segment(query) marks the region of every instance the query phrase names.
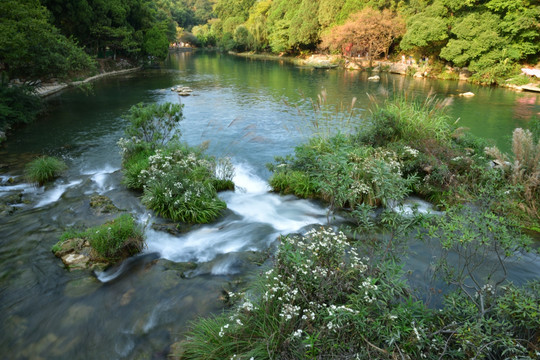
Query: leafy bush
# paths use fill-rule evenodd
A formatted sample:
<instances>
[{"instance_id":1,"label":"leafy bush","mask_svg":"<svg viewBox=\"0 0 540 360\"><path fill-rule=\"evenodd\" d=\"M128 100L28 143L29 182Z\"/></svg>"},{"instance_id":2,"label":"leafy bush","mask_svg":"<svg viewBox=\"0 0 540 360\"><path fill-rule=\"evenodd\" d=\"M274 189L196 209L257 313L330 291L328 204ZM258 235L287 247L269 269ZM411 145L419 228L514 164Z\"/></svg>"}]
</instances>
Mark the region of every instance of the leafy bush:
<instances>
[{"instance_id":1,"label":"leafy bush","mask_svg":"<svg viewBox=\"0 0 540 360\"><path fill-rule=\"evenodd\" d=\"M518 128L513 131L512 149L513 157L510 159L508 155L501 153L497 147L485 148L487 154L496 160L505 173L505 177L510 181L514 188L508 190L516 193L518 197L517 202L513 202L512 206L519 216L526 219L526 221L537 227L540 221L540 139L535 142L533 134L531 131Z\"/></svg>"},{"instance_id":2,"label":"leafy bush","mask_svg":"<svg viewBox=\"0 0 540 360\"><path fill-rule=\"evenodd\" d=\"M147 146L154 150L165 145L169 142L178 139L181 135L180 131L177 127L178 123L183 119L182 104L165 103L161 104L146 104L140 103L129 108L129 113L123 117L129 122L125 132L128 139L121 139L123 151L124 155L129 158L130 154L139 150L141 146L143 147Z\"/></svg>"},{"instance_id":3,"label":"leafy bush","mask_svg":"<svg viewBox=\"0 0 540 360\"><path fill-rule=\"evenodd\" d=\"M274 268L264 274L252 293L241 296L236 309L217 317L197 322L188 336L189 341L183 346L182 359L267 358L299 359L304 358L366 358L370 356L387 359L402 352L417 359L427 349L428 341L424 335L424 324L432 315L421 303L410 298L396 268L370 269L347 242L343 234L337 234L330 230L321 229L308 232L304 237L292 236L282 237Z\"/></svg>"},{"instance_id":4,"label":"leafy bush","mask_svg":"<svg viewBox=\"0 0 540 360\"><path fill-rule=\"evenodd\" d=\"M144 186L142 202L148 207L160 215L173 220L191 223L207 223L218 217L223 209L226 208L226 204L217 197L217 192L214 186L214 165L212 161L192 151L188 147L181 148L173 147L163 151L157 150L155 155L150 156L148 170L142 170L139 177Z\"/></svg>"},{"instance_id":5,"label":"leafy bush","mask_svg":"<svg viewBox=\"0 0 540 360\"><path fill-rule=\"evenodd\" d=\"M365 144L370 144L374 146L383 146L389 143L403 140L413 145L417 140L434 139L443 142L450 140L452 128L449 122L449 118L442 110L445 105L444 101L438 101L433 97L427 98L424 102L410 101L402 97L384 102L382 106L376 104L370 118L370 126L367 130L358 133L358 142Z\"/></svg>"},{"instance_id":6,"label":"leafy bush","mask_svg":"<svg viewBox=\"0 0 540 360\"><path fill-rule=\"evenodd\" d=\"M25 172L26 178L30 181L38 184L41 186L47 182L52 180L59 176L61 172L68 168L65 162L58 158L54 157L47 156L43 156L34 160L27 164L25 168Z\"/></svg>"},{"instance_id":7,"label":"leafy bush","mask_svg":"<svg viewBox=\"0 0 540 360\"><path fill-rule=\"evenodd\" d=\"M132 107L125 117L129 122L126 132L127 138L120 139L118 143L121 148L124 170L124 184L129 188L143 191L142 202L161 216L177 221L192 223L207 223L217 218L227 205L217 197L217 191L234 190L232 179L234 175L234 168L228 158L218 159L204 155L204 149L187 146L179 142L180 132L177 128L178 122L182 120L182 105L168 103L160 105L156 104L148 105L139 104Z\"/></svg>"},{"instance_id":8,"label":"leafy bush","mask_svg":"<svg viewBox=\"0 0 540 360\"><path fill-rule=\"evenodd\" d=\"M0 131L4 131L14 124L23 123L28 123L34 120L36 116L42 108L42 104L40 98L33 93L32 88L25 86L9 86L6 84L0 83Z\"/></svg>"},{"instance_id":9,"label":"leafy bush","mask_svg":"<svg viewBox=\"0 0 540 360\"><path fill-rule=\"evenodd\" d=\"M238 294L228 293L228 299L236 305L219 316L196 321L182 346L181 359L224 359L228 358L285 359L327 358L386 359L406 358L417 359L486 359L516 357L522 359L532 359L538 356L538 331L540 323L540 281L522 288L506 285L483 283L469 291L450 292L440 310L431 309L410 295L412 291L404 281L400 268L392 263L380 260L371 262L349 243L343 234L322 228L300 236L282 236L273 268L264 273L247 292ZM471 269L477 269L474 253L461 253L457 265L468 263ZM447 229L439 238L455 243L455 232ZM475 236L473 231L466 233L461 232L469 225L475 226L473 219L456 232L460 234ZM497 241L513 241L512 237L498 231ZM489 224L482 223L478 228L498 226L491 218ZM459 225L462 218L452 216L452 225ZM476 238L483 242L485 232L481 232Z\"/></svg>"},{"instance_id":10,"label":"leafy bush","mask_svg":"<svg viewBox=\"0 0 540 360\"><path fill-rule=\"evenodd\" d=\"M155 151L148 149L144 149L134 153L128 158L124 160L123 164L124 170L124 174L122 182L126 186L131 189L136 190L142 191L144 184L140 175L142 171L148 169L149 165L149 157L155 154Z\"/></svg>"}]
</instances>

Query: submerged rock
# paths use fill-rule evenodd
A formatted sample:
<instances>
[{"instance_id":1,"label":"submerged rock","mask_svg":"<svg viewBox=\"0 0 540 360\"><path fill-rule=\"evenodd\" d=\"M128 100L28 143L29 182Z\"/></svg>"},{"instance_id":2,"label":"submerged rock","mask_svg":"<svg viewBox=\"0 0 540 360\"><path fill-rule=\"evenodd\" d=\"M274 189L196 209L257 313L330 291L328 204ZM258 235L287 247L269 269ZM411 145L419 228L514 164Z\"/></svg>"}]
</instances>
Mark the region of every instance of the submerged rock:
<instances>
[{"instance_id":1,"label":"submerged rock","mask_svg":"<svg viewBox=\"0 0 540 360\"><path fill-rule=\"evenodd\" d=\"M121 210L115 206L111 199L106 196L102 195L93 195L90 199L90 206L94 211L97 215L106 214L118 213Z\"/></svg>"},{"instance_id":2,"label":"submerged rock","mask_svg":"<svg viewBox=\"0 0 540 360\"><path fill-rule=\"evenodd\" d=\"M471 92L467 92L463 93L460 93L459 96L468 97L476 96L475 95L475 94Z\"/></svg>"},{"instance_id":3,"label":"submerged rock","mask_svg":"<svg viewBox=\"0 0 540 360\"><path fill-rule=\"evenodd\" d=\"M380 76L376 75L370 77L368 77L368 81L373 81L375 82L380 81Z\"/></svg>"}]
</instances>

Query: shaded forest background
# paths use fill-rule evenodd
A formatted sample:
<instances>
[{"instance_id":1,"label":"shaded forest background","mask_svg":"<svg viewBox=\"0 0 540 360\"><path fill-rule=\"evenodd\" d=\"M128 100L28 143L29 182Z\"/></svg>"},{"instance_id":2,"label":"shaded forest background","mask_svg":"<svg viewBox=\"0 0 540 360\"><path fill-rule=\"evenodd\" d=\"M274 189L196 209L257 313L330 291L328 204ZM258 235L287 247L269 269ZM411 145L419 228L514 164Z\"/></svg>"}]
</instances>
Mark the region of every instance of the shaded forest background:
<instances>
[{"instance_id":1,"label":"shaded forest background","mask_svg":"<svg viewBox=\"0 0 540 360\"><path fill-rule=\"evenodd\" d=\"M119 56L132 59L163 59L167 54L169 44L180 41L203 47L212 46L226 50L267 52L285 54L305 54L316 51L384 57L406 54L417 58L426 57L458 67L467 67L488 83L514 72L523 63L537 64L540 45L540 3L535 0L5 0L0 3L0 68L4 76L25 78L62 77L95 67L94 59Z\"/></svg>"}]
</instances>

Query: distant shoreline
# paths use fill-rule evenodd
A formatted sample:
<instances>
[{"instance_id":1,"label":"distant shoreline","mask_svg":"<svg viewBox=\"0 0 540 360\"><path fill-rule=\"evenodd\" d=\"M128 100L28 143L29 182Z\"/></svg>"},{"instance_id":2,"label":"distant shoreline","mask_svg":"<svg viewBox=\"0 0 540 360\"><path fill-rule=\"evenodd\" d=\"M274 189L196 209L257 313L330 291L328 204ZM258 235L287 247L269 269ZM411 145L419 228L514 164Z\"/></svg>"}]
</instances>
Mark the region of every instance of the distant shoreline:
<instances>
[{"instance_id":1,"label":"distant shoreline","mask_svg":"<svg viewBox=\"0 0 540 360\"><path fill-rule=\"evenodd\" d=\"M100 74L89 77L81 81L76 81L65 83L46 83L37 87L36 92L37 95L42 98L55 94L65 89L94 81L102 78L119 75L125 74L138 71L142 69L142 67L138 67L108 72L105 72Z\"/></svg>"}]
</instances>

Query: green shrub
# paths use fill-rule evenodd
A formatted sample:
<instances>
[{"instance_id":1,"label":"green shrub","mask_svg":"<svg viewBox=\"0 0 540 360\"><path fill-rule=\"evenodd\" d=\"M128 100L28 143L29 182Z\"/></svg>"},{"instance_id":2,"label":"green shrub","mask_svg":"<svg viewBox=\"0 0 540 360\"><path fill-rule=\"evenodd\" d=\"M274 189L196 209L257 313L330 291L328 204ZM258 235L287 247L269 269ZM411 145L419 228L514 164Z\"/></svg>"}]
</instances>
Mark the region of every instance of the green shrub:
<instances>
[{"instance_id":1,"label":"green shrub","mask_svg":"<svg viewBox=\"0 0 540 360\"><path fill-rule=\"evenodd\" d=\"M144 183L142 181L140 175L143 170L147 170L149 166L149 157L155 154L155 151L148 149L143 149L140 151L132 153L130 157L124 160L123 164L124 168L123 184L130 189L142 191Z\"/></svg>"},{"instance_id":2,"label":"green shrub","mask_svg":"<svg viewBox=\"0 0 540 360\"><path fill-rule=\"evenodd\" d=\"M315 182L311 180L309 175L301 171L289 170L291 171L283 171L275 172L269 181L270 186L276 191L280 192L282 194L293 194L299 197L306 198L313 198L317 196L317 186Z\"/></svg>"},{"instance_id":3,"label":"green shrub","mask_svg":"<svg viewBox=\"0 0 540 360\"><path fill-rule=\"evenodd\" d=\"M421 354L428 351L430 341L425 334L432 313L408 294L397 267L382 265L377 269L368 268L355 250L349 246L343 234L337 234L330 230L321 229L308 232L304 237L290 236L282 237L274 268L262 275L252 292L240 296L237 308L210 319L197 321L188 336L189 341L183 345L182 359L204 359L255 358L259 359L354 358L368 358L389 359L398 354L406 354L413 358L420 358ZM234 301L238 295L228 294Z\"/></svg>"},{"instance_id":4,"label":"green shrub","mask_svg":"<svg viewBox=\"0 0 540 360\"><path fill-rule=\"evenodd\" d=\"M180 136L180 131L177 127L179 122L184 119L182 114L183 105L170 103L156 104L146 104L140 103L132 106L123 118L129 122L126 131L127 140L122 139L123 143L123 152L129 155L130 151L143 143L143 146L148 146L153 150L166 145L171 141L178 139Z\"/></svg>"},{"instance_id":5,"label":"green shrub","mask_svg":"<svg viewBox=\"0 0 540 360\"><path fill-rule=\"evenodd\" d=\"M216 219L226 207L225 203L218 198L214 180L231 180L229 179L216 179L214 159L206 157L199 153L193 151L187 147L172 147L163 151L158 149L155 155L150 157L148 169L141 171L139 178L144 187L142 201L146 206L162 216L173 220L191 223L207 223Z\"/></svg>"},{"instance_id":6,"label":"green shrub","mask_svg":"<svg viewBox=\"0 0 540 360\"><path fill-rule=\"evenodd\" d=\"M180 132L177 128L178 122L182 120L182 105L167 103L160 105L156 104L148 105L139 104L132 107L125 117L129 122L126 132L127 138L120 139L118 143L121 149L124 169L123 183L129 188L143 191L142 202L159 215L175 221L181 221L189 223L207 223L216 219L226 207L225 203L218 198L217 191L234 190L232 179L234 175L234 168L228 158L217 159L204 155L204 148L189 147L179 141Z\"/></svg>"},{"instance_id":7,"label":"green shrub","mask_svg":"<svg viewBox=\"0 0 540 360\"><path fill-rule=\"evenodd\" d=\"M34 120L36 116L42 108L42 103L40 98L33 93L32 88L24 86L9 86L1 82L0 83L0 131L5 131L11 126L20 123L28 123Z\"/></svg>"},{"instance_id":8,"label":"green shrub","mask_svg":"<svg viewBox=\"0 0 540 360\"><path fill-rule=\"evenodd\" d=\"M92 247L100 257L113 262L133 255L140 252L144 246L144 239L141 230L139 230L133 218L130 214L123 214L115 219L100 226L91 228L83 233L83 238L87 239Z\"/></svg>"},{"instance_id":9,"label":"green shrub","mask_svg":"<svg viewBox=\"0 0 540 360\"><path fill-rule=\"evenodd\" d=\"M30 181L38 184L41 186L47 182L52 180L59 176L61 172L68 168L64 161L55 157L44 156L36 159L27 164L25 168L25 172L26 178Z\"/></svg>"},{"instance_id":10,"label":"green shrub","mask_svg":"<svg viewBox=\"0 0 540 360\"><path fill-rule=\"evenodd\" d=\"M331 210L346 208L353 209L356 205L364 203L372 205L387 205L389 201L400 201L409 193L417 179L413 176L403 176L402 168L404 159L417 156L417 151L407 146L400 148L398 152L384 148L374 148L370 146L353 145L354 137L339 134L333 137L325 139L318 137L311 139L307 145L298 146L295 150L295 157L281 158L276 158L276 164L268 166L274 173L270 181L271 186L277 191L284 193L291 193L301 197L313 197L320 198L330 204Z\"/></svg>"}]
</instances>

